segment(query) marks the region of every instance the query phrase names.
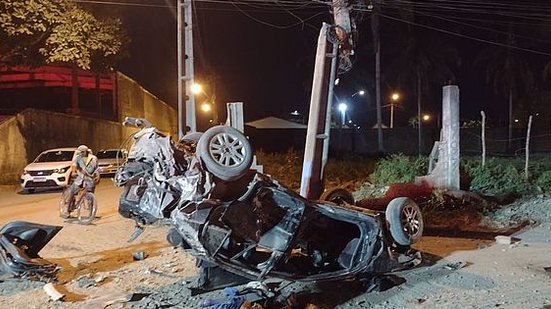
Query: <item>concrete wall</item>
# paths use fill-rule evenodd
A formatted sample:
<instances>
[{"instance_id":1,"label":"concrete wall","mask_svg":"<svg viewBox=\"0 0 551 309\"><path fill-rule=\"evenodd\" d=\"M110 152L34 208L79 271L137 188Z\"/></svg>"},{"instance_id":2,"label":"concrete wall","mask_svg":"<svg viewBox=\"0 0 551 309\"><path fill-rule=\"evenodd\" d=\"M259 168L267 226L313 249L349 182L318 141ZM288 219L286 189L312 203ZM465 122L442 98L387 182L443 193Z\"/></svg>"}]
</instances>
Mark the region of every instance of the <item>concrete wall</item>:
<instances>
[{"instance_id":1,"label":"concrete wall","mask_svg":"<svg viewBox=\"0 0 551 309\"><path fill-rule=\"evenodd\" d=\"M24 139L25 147L29 156L28 161L32 160L41 152L47 149L61 147L75 147L82 144L89 146L92 150L96 151L102 149L115 148L119 147L124 138L121 124L110 121L64 114L31 109L27 109L20 113L16 116L19 129Z\"/></svg>"},{"instance_id":2,"label":"concrete wall","mask_svg":"<svg viewBox=\"0 0 551 309\"><path fill-rule=\"evenodd\" d=\"M144 118L150 121L155 127L164 132L173 136L177 136L177 111L159 99L139 85L138 83L123 74L117 73L117 98L119 109L120 122L122 122L126 116Z\"/></svg>"},{"instance_id":3,"label":"concrete wall","mask_svg":"<svg viewBox=\"0 0 551 309\"><path fill-rule=\"evenodd\" d=\"M15 184L23 168L27 163L27 154L23 137L19 129L16 115L5 120L0 123L0 143L0 171L2 175L0 178L0 184Z\"/></svg>"},{"instance_id":4,"label":"concrete wall","mask_svg":"<svg viewBox=\"0 0 551 309\"><path fill-rule=\"evenodd\" d=\"M75 147L81 144L85 144L95 151L102 149L118 148L127 135L121 124L117 122L68 115L64 114L32 109L27 109L1 124L0 125L0 136L4 137L0 142L0 172L3 176L0 180L0 184L17 184L22 169L29 163L34 160L39 153L48 149L60 147Z\"/></svg>"},{"instance_id":5,"label":"concrete wall","mask_svg":"<svg viewBox=\"0 0 551 309\"><path fill-rule=\"evenodd\" d=\"M118 148L125 139L137 129L120 125L126 116L146 118L160 130L173 136L177 136L177 115L176 110L157 98L131 79L123 74L117 72L117 98L119 119L115 121L103 120L81 116L77 116L34 109L27 109L14 116L0 119L0 154L1 158L0 163L0 184L15 184L19 182L19 177L23 168L41 152L48 149L60 147L75 147L81 144L86 144L95 151L111 148Z\"/></svg>"}]
</instances>

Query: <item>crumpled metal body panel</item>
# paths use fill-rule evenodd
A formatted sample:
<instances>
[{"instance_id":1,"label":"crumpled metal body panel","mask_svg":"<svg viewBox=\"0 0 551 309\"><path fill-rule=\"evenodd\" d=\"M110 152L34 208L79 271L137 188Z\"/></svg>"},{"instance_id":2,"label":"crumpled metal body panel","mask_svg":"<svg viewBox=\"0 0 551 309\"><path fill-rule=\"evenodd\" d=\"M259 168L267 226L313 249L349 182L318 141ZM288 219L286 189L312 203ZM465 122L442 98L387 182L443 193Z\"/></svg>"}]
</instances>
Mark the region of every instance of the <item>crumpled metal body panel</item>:
<instances>
[{"instance_id":1,"label":"crumpled metal body panel","mask_svg":"<svg viewBox=\"0 0 551 309\"><path fill-rule=\"evenodd\" d=\"M136 134L134 144L129 152L129 159L117 172L118 184L126 187L121 199L119 213L142 224L149 224L159 220L167 220L182 238L182 246L186 251L202 260L215 264L230 272L253 279L272 277L304 281L338 280L373 273L387 272L396 268L395 257L389 253L392 245L382 214L338 206L334 204L309 201L266 176L258 173L250 173L238 181L217 183L210 173L202 167L201 162L194 153L182 151L168 138L152 128L146 128ZM231 198L224 198L224 194L216 191L228 192L231 188Z\"/></svg>"},{"instance_id":2,"label":"crumpled metal body panel","mask_svg":"<svg viewBox=\"0 0 551 309\"><path fill-rule=\"evenodd\" d=\"M38 252L63 228L59 226L52 226L20 221L14 221L7 224L0 229L0 273L7 274L19 278L38 280L49 282L55 279L55 274L58 269L56 265L40 258Z\"/></svg>"}]
</instances>

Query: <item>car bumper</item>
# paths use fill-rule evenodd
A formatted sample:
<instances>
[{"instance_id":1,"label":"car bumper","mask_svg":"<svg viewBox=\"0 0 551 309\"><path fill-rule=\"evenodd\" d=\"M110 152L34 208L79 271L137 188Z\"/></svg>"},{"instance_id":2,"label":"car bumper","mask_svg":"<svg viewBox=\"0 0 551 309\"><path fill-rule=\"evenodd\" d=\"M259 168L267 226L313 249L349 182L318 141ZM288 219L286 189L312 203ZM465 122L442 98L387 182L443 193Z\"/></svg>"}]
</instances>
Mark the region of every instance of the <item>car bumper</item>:
<instances>
[{"instance_id":1,"label":"car bumper","mask_svg":"<svg viewBox=\"0 0 551 309\"><path fill-rule=\"evenodd\" d=\"M117 170L117 167L115 166L103 166L98 168L98 171L100 175L108 175L115 174Z\"/></svg>"},{"instance_id":2,"label":"car bumper","mask_svg":"<svg viewBox=\"0 0 551 309\"><path fill-rule=\"evenodd\" d=\"M39 176L32 176L28 174L21 175L20 184L22 189L46 189L63 188L67 186L69 181L69 177L68 173L64 174L52 173L51 175L38 177Z\"/></svg>"}]
</instances>

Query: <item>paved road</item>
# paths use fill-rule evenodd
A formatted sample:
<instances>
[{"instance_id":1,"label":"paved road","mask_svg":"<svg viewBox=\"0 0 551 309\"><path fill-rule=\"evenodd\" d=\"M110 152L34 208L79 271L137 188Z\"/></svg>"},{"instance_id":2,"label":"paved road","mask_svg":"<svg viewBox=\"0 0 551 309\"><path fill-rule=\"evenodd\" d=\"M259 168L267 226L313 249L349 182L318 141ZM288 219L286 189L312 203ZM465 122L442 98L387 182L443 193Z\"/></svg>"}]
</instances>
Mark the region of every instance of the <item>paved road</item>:
<instances>
[{"instance_id":1,"label":"paved road","mask_svg":"<svg viewBox=\"0 0 551 309\"><path fill-rule=\"evenodd\" d=\"M125 248L154 241L161 241L168 246L164 240L165 234L164 228L153 227L146 229L145 233L130 245L127 241L134 230L134 221L121 217L118 213L118 201L122 188L115 187L110 178L103 178L95 191L98 204L98 211L95 220L87 226L64 220L59 217L59 202L61 195L61 191L49 191L30 194L24 194L13 188L1 188L0 193L0 226L15 220L19 220L64 227L40 253L43 258L62 258L90 256L108 250L115 250L119 248Z\"/></svg>"},{"instance_id":2,"label":"paved road","mask_svg":"<svg viewBox=\"0 0 551 309\"><path fill-rule=\"evenodd\" d=\"M4 188L0 192L0 226L12 220L22 220L48 224L53 224L58 225L64 222L59 216L59 202L61 195L61 191L46 191L29 194L21 193L15 188L12 187L8 188ZM117 215L118 197L123 189L115 187L110 178L103 178L99 184L96 191L96 197L98 201L98 216L103 219Z\"/></svg>"}]
</instances>

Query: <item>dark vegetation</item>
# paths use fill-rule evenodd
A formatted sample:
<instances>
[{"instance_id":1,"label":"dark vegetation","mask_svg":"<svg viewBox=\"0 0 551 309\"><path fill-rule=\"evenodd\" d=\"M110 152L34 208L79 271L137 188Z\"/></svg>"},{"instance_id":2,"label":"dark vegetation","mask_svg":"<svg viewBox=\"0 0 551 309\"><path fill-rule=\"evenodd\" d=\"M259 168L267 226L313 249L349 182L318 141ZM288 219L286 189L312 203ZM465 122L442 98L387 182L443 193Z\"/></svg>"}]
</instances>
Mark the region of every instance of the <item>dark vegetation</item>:
<instances>
[{"instance_id":1,"label":"dark vegetation","mask_svg":"<svg viewBox=\"0 0 551 309\"><path fill-rule=\"evenodd\" d=\"M428 168L428 159L424 157L413 157L397 154L379 160L365 156L352 156L329 160L326 170L326 189L342 187L354 192L358 206L373 209L384 210L386 206L393 198L404 196L414 199L422 209L427 228L461 231L494 232L503 232L481 224L483 218L487 218L496 210L522 196L531 196L551 192L551 157L536 157L530 160L528 178L524 174L524 157L488 158L483 168L479 157L461 157L461 173L463 189L470 192L458 194L414 184L415 176L426 175ZM299 190L302 161L302 153L290 151L284 154L276 154L258 153L258 160L264 167L265 172L281 183L295 190ZM521 221L511 223L512 229L525 223Z\"/></svg>"}]
</instances>

